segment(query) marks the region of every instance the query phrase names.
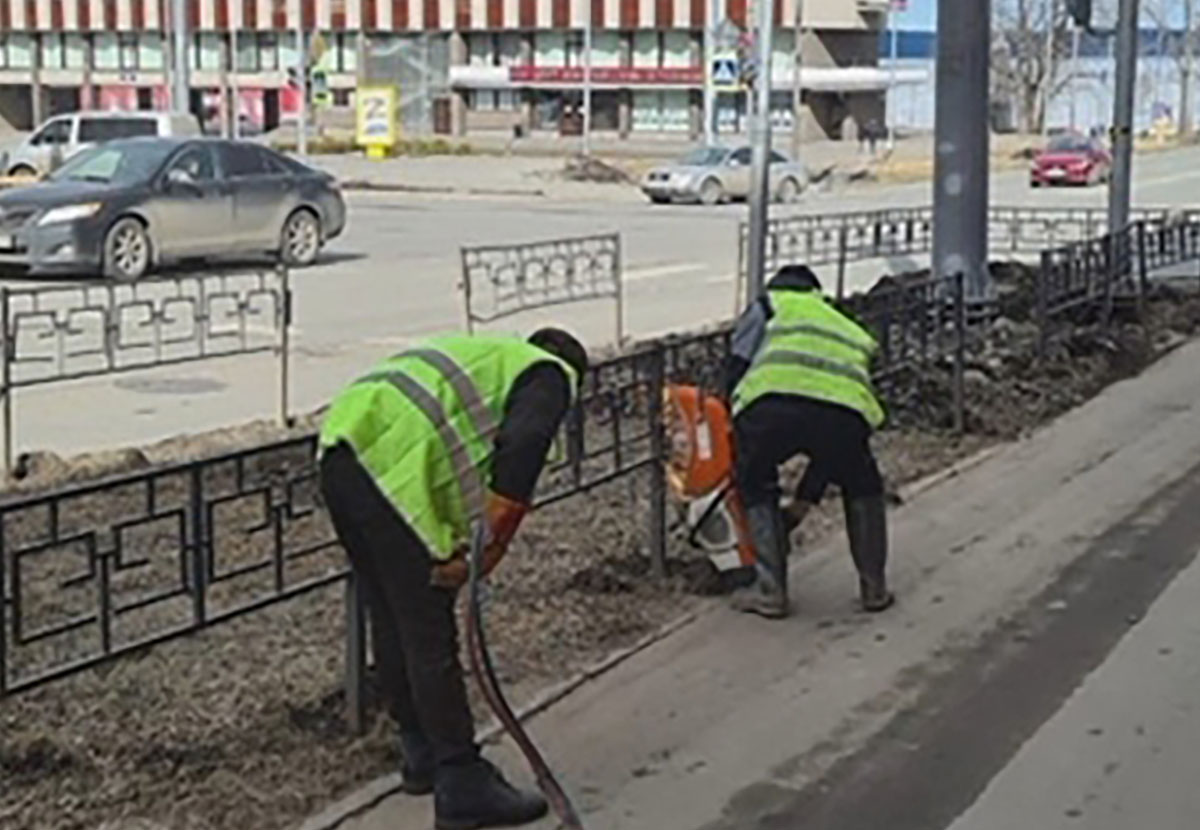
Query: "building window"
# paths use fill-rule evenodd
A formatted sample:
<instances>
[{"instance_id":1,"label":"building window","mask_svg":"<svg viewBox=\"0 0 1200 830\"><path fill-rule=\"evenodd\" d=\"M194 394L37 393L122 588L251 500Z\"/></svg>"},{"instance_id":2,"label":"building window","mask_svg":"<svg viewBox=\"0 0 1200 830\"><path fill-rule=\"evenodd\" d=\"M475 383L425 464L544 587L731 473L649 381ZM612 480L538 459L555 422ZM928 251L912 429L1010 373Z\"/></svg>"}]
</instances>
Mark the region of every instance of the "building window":
<instances>
[{"instance_id":1,"label":"building window","mask_svg":"<svg viewBox=\"0 0 1200 830\"><path fill-rule=\"evenodd\" d=\"M233 33L234 43L234 70L239 73L258 72L260 68L258 41L253 31L243 34L234 29Z\"/></svg>"},{"instance_id":2,"label":"building window","mask_svg":"<svg viewBox=\"0 0 1200 830\"><path fill-rule=\"evenodd\" d=\"M265 32L259 32L257 45L258 57L258 66L261 71L271 72L279 70L279 46L278 39L275 33Z\"/></svg>"},{"instance_id":3,"label":"building window","mask_svg":"<svg viewBox=\"0 0 1200 830\"><path fill-rule=\"evenodd\" d=\"M118 37L119 60L121 71L137 71L139 67L139 52L137 36L133 34L120 33Z\"/></svg>"},{"instance_id":4,"label":"building window","mask_svg":"<svg viewBox=\"0 0 1200 830\"><path fill-rule=\"evenodd\" d=\"M635 33L633 45L633 66L641 68L656 68L661 66L661 54L658 33L650 31L640 31Z\"/></svg>"},{"instance_id":5,"label":"building window","mask_svg":"<svg viewBox=\"0 0 1200 830\"><path fill-rule=\"evenodd\" d=\"M8 35L5 33L0 33L0 69L5 69L9 68L9 50Z\"/></svg>"},{"instance_id":6,"label":"building window","mask_svg":"<svg viewBox=\"0 0 1200 830\"><path fill-rule=\"evenodd\" d=\"M544 67L562 67L566 65L566 35L561 32L538 32L535 36L535 54L534 65Z\"/></svg>"},{"instance_id":7,"label":"building window","mask_svg":"<svg viewBox=\"0 0 1200 830\"><path fill-rule=\"evenodd\" d=\"M573 31L566 34L566 66L573 67L579 67L583 66L585 61L583 52L584 42L584 36L582 32L577 31Z\"/></svg>"},{"instance_id":8,"label":"building window","mask_svg":"<svg viewBox=\"0 0 1200 830\"><path fill-rule=\"evenodd\" d=\"M138 36L138 61L139 69L143 71L151 71L160 70L164 68L163 37L158 33L143 33Z\"/></svg>"},{"instance_id":9,"label":"building window","mask_svg":"<svg viewBox=\"0 0 1200 830\"><path fill-rule=\"evenodd\" d=\"M93 36L94 68L101 70L119 70L119 53L116 33L98 33Z\"/></svg>"},{"instance_id":10,"label":"building window","mask_svg":"<svg viewBox=\"0 0 1200 830\"><path fill-rule=\"evenodd\" d=\"M57 33L43 33L40 40L41 58L41 67L48 69L62 69L64 64L64 54L62 35Z\"/></svg>"},{"instance_id":11,"label":"building window","mask_svg":"<svg viewBox=\"0 0 1200 830\"><path fill-rule=\"evenodd\" d=\"M465 38L467 50L467 65L476 67L489 66L493 65L493 37L491 33L470 33Z\"/></svg>"},{"instance_id":12,"label":"building window","mask_svg":"<svg viewBox=\"0 0 1200 830\"><path fill-rule=\"evenodd\" d=\"M64 38L64 64L67 69L80 70L85 69L86 59L86 53L84 37L80 34L67 34Z\"/></svg>"},{"instance_id":13,"label":"building window","mask_svg":"<svg viewBox=\"0 0 1200 830\"><path fill-rule=\"evenodd\" d=\"M496 51L497 56L496 65L503 66L512 66L521 64L521 35L516 33L505 33L497 36Z\"/></svg>"},{"instance_id":14,"label":"building window","mask_svg":"<svg viewBox=\"0 0 1200 830\"><path fill-rule=\"evenodd\" d=\"M693 66L692 51L692 41L691 34L686 31L668 31L662 33L662 66L680 68Z\"/></svg>"},{"instance_id":15,"label":"building window","mask_svg":"<svg viewBox=\"0 0 1200 830\"><path fill-rule=\"evenodd\" d=\"M357 35L353 33L337 34L335 52L335 71L343 73L357 73L358 44Z\"/></svg>"}]
</instances>

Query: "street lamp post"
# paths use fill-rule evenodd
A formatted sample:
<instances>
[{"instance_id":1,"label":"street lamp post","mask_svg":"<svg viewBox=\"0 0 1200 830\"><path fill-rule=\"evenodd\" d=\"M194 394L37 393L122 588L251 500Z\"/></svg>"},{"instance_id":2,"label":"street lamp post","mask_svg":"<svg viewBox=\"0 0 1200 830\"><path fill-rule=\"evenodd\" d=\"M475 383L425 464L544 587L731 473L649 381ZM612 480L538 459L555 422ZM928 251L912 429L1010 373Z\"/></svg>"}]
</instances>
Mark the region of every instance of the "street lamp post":
<instances>
[{"instance_id":1,"label":"street lamp post","mask_svg":"<svg viewBox=\"0 0 1200 830\"><path fill-rule=\"evenodd\" d=\"M755 131L752 141L752 155L749 233L747 304L754 303L764 290L766 241L769 201L769 160L771 144L771 66L774 19L773 0L756 0L755 4L758 29L756 87L757 108L752 121Z\"/></svg>"},{"instance_id":2,"label":"street lamp post","mask_svg":"<svg viewBox=\"0 0 1200 830\"><path fill-rule=\"evenodd\" d=\"M190 69L188 59L188 42L189 38L186 0L170 0L172 44L172 59L171 100L173 110L186 113L190 111Z\"/></svg>"},{"instance_id":3,"label":"street lamp post","mask_svg":"<svg viewBox=\"0 0 1200 830\"><path fill-rule=\"evenodd\" d=\"M1128 225L1131 191L1134 99L1137 63L1138 17L1138 0L1120 0L1116 47L1116 70L1112 144L1113 166L1109 189L1108 216L1110 233L1118 233Z\"/></svg>"},{"instance_id":4,"label":"street lamp post","mask_svg":"<svg viewBox=\"0 0 1200 830\"><path fill-rule=\"evenodd\" d=\"M582 126L582 154L586 158L591 156L592 96L592 47L593 35L592 0L583 0L584 9L583 56L583 103Z\"/></svg>"},{"instance_id":5,"label":"street lamp post","mask_svg":"<svg viewBox=\"0 0 1200 830\"><path fill-rule=\"evenodd\" d=\"M297 113L297 153L302 156L307 155L308 102L308 59L306 37L303 19L303 4L297 2L297 13L295 31L298 58L297 81L299 92L299 101Z\"/></svg>"},{"instance_id":6,"label":"street lamp post","mask_svg":"<svg viewBox=\"0 0 1200 830\"><path fill-rule=\"evenodd\" d=\"M804 119L803 100L803 83L802 79L803 67L804 0L795 0L793 65L792 76L792 100L793 108L792 151L793 161L800 161L804 137L803 130Z\"/></svg>"}]
</instances>

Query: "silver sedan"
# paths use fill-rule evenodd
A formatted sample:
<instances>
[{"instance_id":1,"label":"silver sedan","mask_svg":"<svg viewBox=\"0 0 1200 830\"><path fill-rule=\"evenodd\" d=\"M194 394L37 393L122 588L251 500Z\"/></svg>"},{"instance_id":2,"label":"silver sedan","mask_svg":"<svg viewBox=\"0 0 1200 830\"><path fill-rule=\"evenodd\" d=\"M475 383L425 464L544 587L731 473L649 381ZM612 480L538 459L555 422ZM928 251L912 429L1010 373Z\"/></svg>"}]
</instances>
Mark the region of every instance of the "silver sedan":
<instances>
[{"instance_id":1,"label":"silver sedan","mask_svg":"<svg viewBox=\"0 0 1200 830\"><path fill-rule=\"evenodd\" d=\"M655 204L682 201L711 205L748 197L751 189L751 147L728 148L715 146L698 148L675 163L650 170L642 181L641 189ZM771 197L781 202L792 202L798 199L810 179L803 164L790 161L780 153L772 150L769 170Z\"/></svg>"},{"instance_id":2,"label":"silver sedan","mask_svg":"<svg viewBox=\"0 0 1200 830\"><path fill-rule=\"evenodd\" d=\"M293 267L312 264L324 244L341 233L346 223L346 206L333 177L263 147L249 143L204 139L139 138L108 142L76 155L42 182L0 193L0 261L27 266L32 273L99 273L112 279L137 280L158 265L178 260L264 254L274 255Z\"/></svg>"}]
</instances>

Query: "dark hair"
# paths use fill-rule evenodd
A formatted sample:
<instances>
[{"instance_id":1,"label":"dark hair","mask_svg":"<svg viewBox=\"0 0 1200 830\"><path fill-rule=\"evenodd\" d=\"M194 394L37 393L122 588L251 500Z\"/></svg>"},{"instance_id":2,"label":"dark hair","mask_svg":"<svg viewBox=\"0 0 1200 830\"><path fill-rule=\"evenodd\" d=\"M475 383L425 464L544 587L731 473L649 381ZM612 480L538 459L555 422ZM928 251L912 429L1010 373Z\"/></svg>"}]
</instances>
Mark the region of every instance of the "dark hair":
<instances>
[{"instance_id":1,"label":"dark hair","mask_svg":"<svg viewBox=\"0 0 1200 830\"><path fill-rule=\"evenodd\" d=\"M533 333L528 339L529 343L563 360L576 371L581 381L588 368L588 357L585 347L572 335L564 330L556 328L543 328Z\"/></svg>"},{"instance_id":2,"label":"dark hair","mask_svg":"<svg viewBox=\"0 0 1200 830\"><path fill-rule=\"evenodd\" d=\"M806 265L800 264L792 264L781 267L770 281L772 287L796 290L813 290L818 291L822 290L821 284L815 273Z\"/></svg>"}]
</instances>

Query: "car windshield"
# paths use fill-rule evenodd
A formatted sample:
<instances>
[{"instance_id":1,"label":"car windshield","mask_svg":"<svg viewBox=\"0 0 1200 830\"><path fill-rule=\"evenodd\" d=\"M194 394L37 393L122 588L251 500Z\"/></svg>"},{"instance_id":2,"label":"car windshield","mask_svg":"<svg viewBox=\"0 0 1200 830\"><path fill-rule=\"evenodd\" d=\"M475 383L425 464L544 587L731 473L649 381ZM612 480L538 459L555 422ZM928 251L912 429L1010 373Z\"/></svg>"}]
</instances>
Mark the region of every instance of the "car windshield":
<instances>
[{"instance_id":1,"label":"car windshield","mask_svg":"<svg viewBox=\"0 0 1200 830\"><path fill-rule=\"evenodd\" d=\"M1088 152L1090 148L1088 143L1084 140L1077 137L1060 137L1051 141L1048 146L1048 152L1055 153L1084 153Z\"/></svg>"},{"instance_id":2,"label":"car windshield","mask_svg":"<svg viewBox=\"0 0 1200 830\"><path fill-rule=\"evenodd\" d=\"M720 164L726 153L725 149L709 147L704 147L695 149L680 159L679 164L686 166L712 166Z\"/></svg>"},{"instance_id":3,"label":"car windshield","mask_svg":"<svg viewBox=\"0 0 1200 830\"><path fill-rule=\"evenodd\" d=\"M108 184L133 184L147 180L157 171L174 148L170 143L140 142L130 143L114 142L87 150L67 161L48 178L53 181L84 181Z\"/></svg>"}]
</instances>

